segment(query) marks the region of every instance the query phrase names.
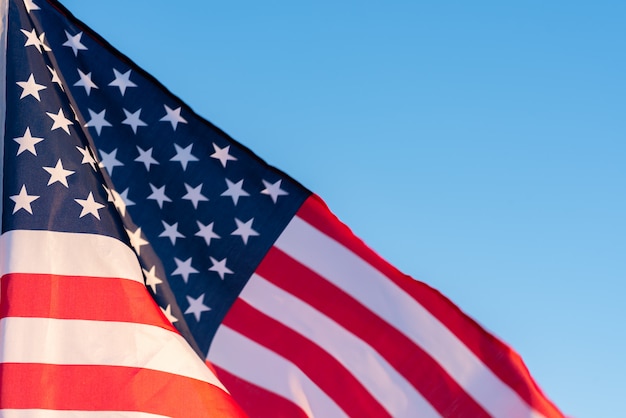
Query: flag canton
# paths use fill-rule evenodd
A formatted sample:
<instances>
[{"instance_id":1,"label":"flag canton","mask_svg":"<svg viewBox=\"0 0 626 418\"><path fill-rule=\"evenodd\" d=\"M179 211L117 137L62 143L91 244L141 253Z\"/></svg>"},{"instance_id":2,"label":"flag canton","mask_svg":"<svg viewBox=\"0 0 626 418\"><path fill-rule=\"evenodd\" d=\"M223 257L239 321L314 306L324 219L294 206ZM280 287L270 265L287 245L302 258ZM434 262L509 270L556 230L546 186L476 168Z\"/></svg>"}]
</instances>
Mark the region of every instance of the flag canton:
<instances>
[{"instance_id":1,"label":"flag canton","mask_svg":"<svg viewBox=\"0 0 626 418\"><path fill-rule=\"evenodd\" d=\"M33 229L105 234L126 242L136 251L143 269L147 286L168 317L199 351L205 354L217 327L258 264L310 192L279 171L271 167L214 126L197 115L150 76L92 32L55 2L29 1L10 2L7 68L7 118L4 155L4 191L3 230Z\"/></svg>"}]
</instances>

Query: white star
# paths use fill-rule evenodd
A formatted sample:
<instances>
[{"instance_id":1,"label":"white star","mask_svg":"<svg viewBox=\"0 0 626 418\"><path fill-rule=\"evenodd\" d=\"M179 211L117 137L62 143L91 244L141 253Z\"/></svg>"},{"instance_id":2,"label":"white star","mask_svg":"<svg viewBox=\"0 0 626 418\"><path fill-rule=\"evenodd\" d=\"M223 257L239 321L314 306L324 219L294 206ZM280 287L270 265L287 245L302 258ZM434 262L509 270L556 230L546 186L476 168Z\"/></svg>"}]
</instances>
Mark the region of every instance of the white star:
<instances>
[{"instance_id":1,"label":"white star","mask_svg":"<svg viewBox=\"0 0 626 418\"><path fill-rule=\"evenodd\" d=\"M288 195L286 191L280 188L282 180L278 180L276 183L272 183L262 180L265 187L266 188L260 192L263 194L269 195L274 203L278 202L277 201L279 196Z\"/></svg>"},{"instance_id":2,"label":"white star","mask_svg":"<svg viewBox=\"0 0 626 418\"><path fill-rule=\"evenodd\" d=\"M20 155L22 152L27 151L36 156L37 155L35 147L36 144L44 140L44 138L39 138L31 136L30 128L27 126L24 136L13 139L19 144L19 147L16 155Z\"/></svg>"},{"instance_id":3,"label":"white star","mask_svg":"<svg viewBox=\"0 0 626 418\"><path fill-rule=\"evenodd\" d=\"M64 90L64 88L61 80L58 75L58 74L55 69L49 66L47 66L48 69L51 75L51 82L57 83L61 89L63 92Z\"/></svg>"},{"instance_id":4,"label":"white star","mask_svg":"<svg viewBox=\"0 0 626 418\"><path fill-rule=\"evenodd\" d=\"M101 160L99 166L106 169L111 176L113 171L116 166L123 166L123 163L116 159L116 155L118 150L116 149L109 153L103 152L105 151L100 150Z\"/></svg>"},{"instance_id":5,"label":"white star","mask_svg":"<svg viewBox=\"0 0 626 418\"><path fill-rule=\"evenodd\" d=\"M69 188L67 181L67 177L75 173L75 171L67 170L64 169L61 160L59 158L55 167L42 167L50 174L50 178L47 184L49 186L56 182L59 182L67 188Z\"/></svg>"},{"instance_id":6,"label":"white star","mask_svg":"<svg viewBox=\"0 0 626 418\"><path fill-rule=\"evenodd\" d=\"M207 225L202 224L201 222L197 221L197 224L200 230L194 235L204 238L207 246L209 246L212 239L220 239L220 236L213 232L214 223L212 222Z\"/></svg>"},{"instance_id":7,"label":"white star","mask_svg":"<svg viewBox=\"0 0 626 418\"><path fill-rule=\"evenodd\" d=\"M26 41L24 45L25 47L30 46L35 46L41 53L41 47L42 49L41 43L38 37L34 28L29 33L27 30L21 29L21 32L27 37Z\"/></svg>"},{"instance_id":8,"label":"white star","mask_svg":"<svg viewBox=\"0 0 626 418\"><path fill-rule=\"evenodd\" d=\"M185 187L187 192L182 198L186 200L190 200L192 203L195 209L197 209L198 203L201 201L208 201L209 199L203 195L201 193L202 184L194 188L185 183Z\"/></svg>"},{"instance_id":9,"label":"white star","mask_svg":"<svg viewBox=\"0 0 626 418\"><path fill-rule=\"evenodd\" d=\"M185 236L178 232L177 228L178 226L178 222L174 223L175 224L170 225L164 221L162 221L163 227L164 225L164 231L158 236L161 237L168 237L173 245L175 245L176 239L179 238L185 238L183 237Z\"/></svg>"},{"instance_id":10,"label":"white star","mask_svg":"<svg viewBox=\"0 0 626 418\"><path fill-rule=\"evenodd\" d=\"M178 321L178 320L171 312L171 305L168 304L166 308L164 309L160 307L161 310L167 319L169 321L173 324L174 323Z\"/></svg>"},{"instance_id":11,"label":"white star","mask_svg":"<svg viewBox=\"0 0 626 418\"><path fill-rule=\"evenodd\" d=\"M164 202L171 202L172 200L168 197L165 194L165 185L160 188L157 188L151 184L150 183L151 190L152 188L152 193L151 195L147 197L147 199L156 200L160 208L162 208Z\"/></svg>"},{"instance_id":12,"label":"white star","mask_svg":"<svg viewBox=\"0 0 626 418\"><path fill-rule=\"evenodd\" d=\"M39 6L36 5L33 1L34 0L24 0L24 4L27 11L29 13L34 10L40 10Z\"/></svg>"},{"instance_id":13,"label":"white star","mask_svg":"<svg viewBox=\"0 0 626 418\"><path fill-rule=\"evenodd\" d=\"M82 32L80 32L76 35L72 36L66 31L65 30L66 37L67 35L67 41L62 45L72 48L72 49L76 57L78 53L78 50L87 50L87 46L86 48L81 42Z\"/></svg>"},{"instance_id":14,"label":"white star","mask_svg":"<svg viewBox=\"0 0 626 418\"><path fill-rule=\"evenodd\" d=\"M149 242L142 238L142 234L141 227L139 227L133 232L129 231L131 230L126 229L126 231L130 241L130 244L134 249L138 256L140 255L141 247L147 245Z\"/></svg>"},{"instance_id":15,"label":"white star","mask_svg":"<svg viewBox=\"0 0 626 418\"><path fill-rule=\"evenodd\" d=\"M81 153L83 157L81 163L82 164L90 164L94 170L95 172L96 168L96 162L92 155L90 150L88 146L86 146L83 148L76 146L76 149Z\"/></svg>"},{"instance_id":16,"label":"white star","mask_svg":"<svg viewBox=\"0 0 626 418\"><path fill-rule=\"evenodd\" d=\"M212 271L217 272L221 279L224 280L225 273L226 274L233 274L233 271L226 267L226 263L227 259L225 258L219 261L213 257L209 257L213 265L209 268L209 271Z\"/></svg>"},{"instance_id":17,"label":"white star","mask_svg":"<svg viewBox=\"0 0 626 418\"><path fill-rule=\"evenodd\" d=\"M115 199L111 191L106 185L102 184L102 188L103 188L107 195L107 201L115 204Z\"/></svg>"},{"instance_id":18,"label":"white star","mask_svg":"<svg viewBox=\"0 0 626 418\"><path fill-rule=\"evenodd\" d=\"M175 264L176 262L177 267L172 273L172 275L181 275L185 283L187 283L190 274L197 273L199 271L191 266L192 259L191 257L184 261L177 259L179 258L174 258Z\"/></svg>"},{"instance_id":19,"label":"white star","mask_svg":"<svg viewBox=\"0 0 626 418\"><path fill-rule=\"evenodd\" d=\"M156 293L156 287L157 285L162 283L162 280L157 277L156 274L155 270L156 266L152 266L152 268L148 271L144 269L142 269L144 274L146 278L146 286L150 286L152 289L153 293Z\"/></svg>"},{"instance_id":20,"label":"white star","mask_svg":"<svg viewBox=\"0 0 626 418\"><path fill-rule=\"evenodd\" d=\"M125 217L126 211L126 207L136 204L128 198L129 187L127 189L120 194L116 190L112 190L113 203L123 217Z\"/></svg>"},{"instance_id":21,"label":"white star","mask_svg":"<svg viewBox=\"0 0 626 418\"><path fill-rule=\"evenodd\" d=\"M45 43L45 34L43 31L39 37L39 40L41 47L43 50L48 52L53 50ZM41 50L40 51L41 53Z\"/></svg>"},{"instance_id":22,"label":"white star","mask_svg":"<svg viewBox=\"0 0 626 418\"><path fill-rule=\"evenodd\" d=\"M110 127L112 126L109 122L105 120L105 115L106 109L102 110L99 114L95 112L90 109L88 109L89 114L91 119L83 126L88 127L93 127L96 129L97 135L100 135L101 131L103 127Z\"/></svg>"},{"instance_id":23,"label":"white star","mask_svg":"<svg viewBox=\"0 0 626 418\"><path fill-rule=\"evenodd\" d=\"M35 46L41 54L42 50L51 51L50 46L46 45L44 40L45 38L45 33L43 33L38 37L34 28L29 32L21 28L21 32L28 38L23 46Z\"/></svg>"},{"instance_id":24,"label":"white star","mask_svg":"<svg viewBox=\"0 0 626 418\"><path fill-rule=\"evenodd\" d=\"M140 126L147 126L147 124L141 120L140 121L140 117L141 107L140 109L133 113L130 112L125 109L123 109L126 116L126 119L121 123L131 126L132 129L135 134L137 133L137 128Z\"/></svg>"},{"instance_id":25,"label":"white star","mask_svg":"<svg viewBox=\"0 0 626 418\"><path fill-rule=\"evenodd\" d=\"M59 128L63 129L68 135L70 134L69 125L73 125L73 122L66 118L61 108L60 108L57 114L46 112L47 115L54 121L50 131L52 131Z\"/></svg>"},{"instance_id":26,"label":"white star","mask_svg":"<svg viewBox=\"0 0 626 418\"><path fill-rule=\"evenodd\" d=\"M202 312L209 311L212 309L205 305L203 302L205 294L203 293L196 299L186 295L187 300L190 305L184 313L186 314L193 313L195 318L199 323L201 316Z\"/></svg>"},{"instance_id":27,"label":"white star","mask_svg":"<svg viewBox=\"0 0 626 418\"><path fill-rule=\"evenodd\" d=\"M69 106L72 111L74 120L80 122L79 117L78 119L78 114L75 109L73 105L70 102Z\"/></svg>"},{"instance_id":28,"label":"white star","mask_svg":"<svg viewBox=\"0 0 626 418\"><path fill-rule=\"evenodd\" d=\"M10 199L15 202L15 206L12 213L15 214L18 210L23 209L32 215L33 214L31 204L34 200L36 200L41 196L28 195L25 185L23 185L18 195L10 196Z\"/></svg>"},{"instance_id":29,"label":"white star","mask_svg":"<svg viewBox=\"0 0 626 418\"><path fill-rule=\"evenodd\" d=\"M15 83L20 86L23 90L21 94L20 99L22 99L30 95L34 97L37 101L41 101L39 91L46 89L47 87L44 85L37 84L32 73L31 73L27 81L17 82Z\"/></svg>"},{"instance_id":30,"label":"white star","mask_svg":"<svg viewBox=\"0 0 626 418\"><path fill-rule=\"evenodd\" d=\"M234 204L237 205L239 197L246 196L250 194L243 190L242 185L243 187L243 179L236 183L231 182L229 179L226 179L227 186L227 190L220 195L223 196L228 196L232 197Z\"/></svg>"},{"instance_id":31,"label":"white star","mask_svg":"<svg viewBox=\"0 0 626 418\"><path fill-rule=\"evenodd\" d=\"M82 206L82 209L79 219L88 214L92 215L100 221L100 216L98 210L106 206L95 201L92 192L89 192L87 199L74 199L78 204Z\"/></svg>"},{"instance_id":32,"label":"white star","mask_svg":"<svg viewBox=\"0 0 626 418\"><path fill-rule=\"evenodd\" d=\"M252 236L258 236L259 234L258 232L252 229L252 225L254 218L251 219L245 223L236 218L235 217L235 221L237 225L237 229L230 234L235 235L241 236L245 246L246 245L249 237Z\"/></svg>"},{"instance_id":33,"label":"white star","mask_svg":"<svg viewBox=\"0 0 626 418\"><path fill-rule=\"evenodd\" d=\"M184 149L177 144L174 144L176 151L176 155L169 160L172 161L178 161L181 163L183 170L186 170L187 164L192 161L198 161L198 158L192 155L191 151L193 144L191 144Z\"/></svg>"},{"instance_id":34,"label":"white star","mask_svg":"<svg viewBox=\"0 0 626 418\"><path fill-rule=\"evenodd\" d=\"M137 85L129 80L130 76L131 70L129 70L123 74L119 72L115 69L113 69L114 74L115 78L108 86L118 86L123 97L124 96L126 88L131 87L137 87Z\"/></svg>"},{"instance_id":35,"label":"white star","mask_svg":"<svg viewBox=\"0 0 626 418\"><path fill-rule=\"evenodd\" d=\"M235 161L238 159L233 156L229 154L229 151L230 145L227 146L223 148L218 147L215 143L212 143L213 147L215 151L211 156L211 157L219 160L223 166L224 167L226 167L228 161Z\"/></svg>"},{"instance_id":36,"label":"white star","mask_svg":"<svg viewBox=\"0 0 626 418\"><path fill-rule=\"evenodd\" d=\"M134 161L138 162L142 162L145 166L147 171L149 171L152 164L157 165L159 165L159 162L155 160L152 156L152 152L153 148L149 148L149 149L144 151L143 149L138 146L137 145L137 149L139 153L139 155Z\"/></svg>"},{"instance_id":37,"label":"white star","mask_svg":"<svg viewBox=\"0 0 626 418\"><path fill-rule=\"evenodd\" d=\"M75 121L80 123L80 119L78 119L78 113L76 113L76 109L74 109L74 107L70 102L70 109L72 112L72 116L73 116Z\"/></svg>"},{"instance_id":38,"label":"white star","mask_svg":"<svg viewBox=\"0 0 626 418\"><path fill-rule=\"evenodd\" d=\"M78 70L78 71L80 79L75 84L74 82L74 86L80 86L84 87L87 95L89 96L92 88L98 89L98 88L95 83L91 80L91 77L92 73L90 72L86 74L84 73L79 69Z\"/></svg>"},{"instance_id":39,"label":"white star","mask_svg":"<svg viewBox=\"0 0 626 418\"><path fill-rule=\"evenodd\" d=\"M178 123L188 123L184 118L180 116L181 108L173 109L169 108L166 104L164 106L166 113L166 115L159 120L161 121L170 122L174 130L176 130Z\"/></svg>"}]
</instances>

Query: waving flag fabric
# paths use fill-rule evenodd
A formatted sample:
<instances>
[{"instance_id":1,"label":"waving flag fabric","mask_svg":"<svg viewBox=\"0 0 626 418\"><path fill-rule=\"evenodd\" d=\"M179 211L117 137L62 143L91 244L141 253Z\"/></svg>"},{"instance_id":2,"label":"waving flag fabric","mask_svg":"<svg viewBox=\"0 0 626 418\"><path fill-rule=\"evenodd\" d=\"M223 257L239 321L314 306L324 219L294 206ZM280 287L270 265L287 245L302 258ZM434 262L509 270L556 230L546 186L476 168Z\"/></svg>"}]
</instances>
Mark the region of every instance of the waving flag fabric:
<instances>
[{"instance_id":1,"label":"waving flag fabric","mask_svg":"<svg viewBox=\"0 0 626 418\"><path fill-rule=\"evenodd\" d=\"M517 354L474 322L437 291L403 274L375 254L329 211L322 200L199 116L174 95L53 0L5 0L6 94L2 173L2 292L0 296L0 416L58 416L53 411L79 411L76 416L87 416L85 411L124 411L125 416L214 416L243 414L232 398L252 417L438 417L560 417L561 413L540 391Z\"/></svg>"},{"instance_id":2,"label":"waving flag fabric","mask_svg":"<svg viewBox=\"0 0 626 418\"><path fill-rule=\"evenodd\" d=\"M60 36L72 29L67 23L47 16L61 16L51 5L9 2L6 53L6 96L2 170L3 178L0 311L0 417L112 416L144 417L153 416L244 416L216 376L166 318L145 287L143 274L117 211L106 196L114 196L92 158L92 147L73 111L79 108L71 97L71 82L59 74L58 60L69 59L54 55L56 47L74 50L45 36L56 31ZM38 18L53 23L49 30L39 27Z\"/></svg>"}]
</instances>

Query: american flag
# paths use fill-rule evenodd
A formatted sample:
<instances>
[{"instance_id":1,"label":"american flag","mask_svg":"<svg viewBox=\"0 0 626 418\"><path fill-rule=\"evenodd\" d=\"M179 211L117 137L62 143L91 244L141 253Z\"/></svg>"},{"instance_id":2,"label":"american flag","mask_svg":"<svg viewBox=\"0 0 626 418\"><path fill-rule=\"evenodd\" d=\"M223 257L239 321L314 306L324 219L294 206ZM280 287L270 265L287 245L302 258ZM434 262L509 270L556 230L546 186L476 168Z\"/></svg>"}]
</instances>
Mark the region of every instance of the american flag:
<instances>
[{"instance_id":1,"label":"american flag","mask_svg":"<svg viewBox=\"0 0 626 418\"><path fill-rule=\"evenodd\" d=\"M118 411L169 416L242 415L232 398L252 417L334 416L558 417L562 414L540 391L517 354L477 324L437 291L399 272L361 242L327 208L322 200L199 116L153 78L52 0L6 0L6 126L3 145L0 365L0 416L57 416L52 412Z\"/></svg>"}]
</instances>

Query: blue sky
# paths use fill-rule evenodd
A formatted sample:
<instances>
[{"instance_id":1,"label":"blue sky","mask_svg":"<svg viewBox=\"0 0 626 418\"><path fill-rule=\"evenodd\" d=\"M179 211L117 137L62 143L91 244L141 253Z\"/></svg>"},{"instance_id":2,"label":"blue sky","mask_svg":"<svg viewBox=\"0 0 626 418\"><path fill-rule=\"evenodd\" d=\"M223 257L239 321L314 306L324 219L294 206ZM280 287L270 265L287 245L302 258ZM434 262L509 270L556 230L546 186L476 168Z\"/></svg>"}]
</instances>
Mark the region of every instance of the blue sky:
<instances>
[{"instance_id":1,"label":"blue sky","mask_svg":"<svg viewBox=\"0 0 626 418\"><path fill-rule=\"evenodd\" d=\"M325 199L333 211L379 253L408 274L439 289L484 326L514 347L522 356L540 386L565 413L577 417L618 417L623 409L626 341L624 295L626 280L626 3L619 1L434 2L414 1L360 2L208 1L190 0L183 3L136 0L93 2L66 0L62 3L201 114Z\"/></svg>"}]
</instances>

